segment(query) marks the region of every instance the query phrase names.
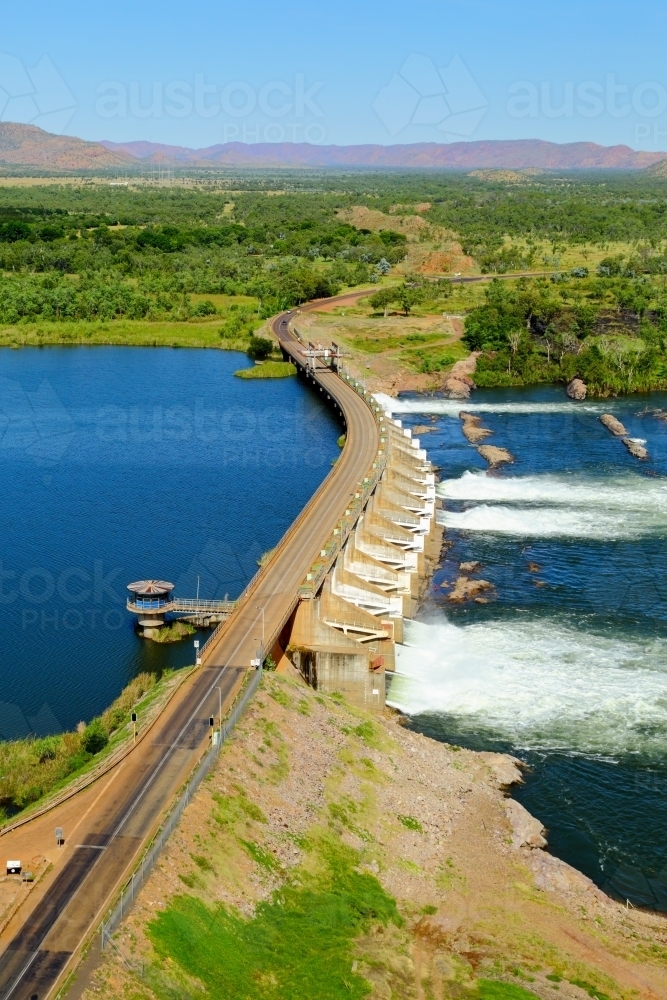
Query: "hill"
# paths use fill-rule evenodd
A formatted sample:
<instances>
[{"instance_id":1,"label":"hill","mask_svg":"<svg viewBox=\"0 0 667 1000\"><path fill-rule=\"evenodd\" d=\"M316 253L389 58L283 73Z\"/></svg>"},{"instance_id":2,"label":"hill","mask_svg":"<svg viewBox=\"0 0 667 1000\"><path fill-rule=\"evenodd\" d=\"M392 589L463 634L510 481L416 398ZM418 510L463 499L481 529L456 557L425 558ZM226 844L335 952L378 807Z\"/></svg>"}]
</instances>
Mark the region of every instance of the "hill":
<instances>
[{"instance_id":1,"label":"hill","mask_svg":"<svg viewBox=\"0 0 667 1000\"><path fill-rule=\"evenodd\" d=\"M655 177L663 178L667 177L667 158L662 158L647 168L646 174Z\"/></svg>"},{"instance_id":2,"label":"hill","mask_svg":"<svg viewBox=\"0 0 667 1000\"><path fill-rule=\"evenodd\" d=\"M53 135L35 126L6 122L0 124L0 165L40 168L59 171L88 171L138 167L153 164L198 168L235 167L275 168L281 167L328 168L479 170L638 170L651 168L656 176L664 176L667 152L638 152L624 145L606 147L589 142L559 144L542 140L484 140L471 142L394 144L386 146L375 144L340 146L303 143L253 143L231 142L198 149L144 141L114 142L107 140L92 142L71 136Z\"/></svg>"},{"instance_id":3,"label":"hill","mask_svg":"<svg viewBox=\"0 0 667 1000\"><path fill-rule=\"evenodd\" d=\"M665 152L638 152L625 145L607 147L588 142L560 144L535 139L525 140L488 140L445 144L431 143L398 144L386 146L369 144L344 146L301 143L252 143L231 142L198 149L139 141L118 143L102 140L100 144L113 153L128 155L144 163L167 163L192 166L236 166L273 167L284 166L319 167L453 169L459 170L488 169L545 169L550 170L605 169L639 170L665 159Z\"/></svg>"},{"instance_id":4,"label":"hill","mask_svg":"<svg viewBox=\"0 0 667 1000\"><path fill-rule=\"evenodd\" d=\"M98 143L85 141L75 137L51 134L35 126L0 121L0 165L25 166L38 167L61 171L88 171L126 166L133 158L122 152L111 151Z\"/></svg>"}]
</instances>

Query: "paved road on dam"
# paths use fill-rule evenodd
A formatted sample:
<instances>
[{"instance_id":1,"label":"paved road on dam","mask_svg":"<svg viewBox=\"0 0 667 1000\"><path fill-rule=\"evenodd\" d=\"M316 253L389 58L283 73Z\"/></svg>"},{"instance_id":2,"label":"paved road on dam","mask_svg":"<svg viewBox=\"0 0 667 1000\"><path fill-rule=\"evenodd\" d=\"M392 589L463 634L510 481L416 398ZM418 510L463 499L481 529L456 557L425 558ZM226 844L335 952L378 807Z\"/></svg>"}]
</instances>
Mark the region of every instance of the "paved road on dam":
<instances>
[{"instance_id":1,"label":"paved road on dam","mask_svg":"<svg viewBox=\"0 0 667 1000\"><path fill-rule=\"evenodd\" d=\"M74 831L65 831L65 848L52 852L53 872L36 887L3 934L4 950L0 956L0 1000L44 1000L53 996L120 886L125 882L148 840L154 835L165 813L209 742L209 717L217 715L220 696L227 707L239 691L252 659L270 649L297 603L299 587L374 460L378 449L378 427L370 408L356 392L333 371L320 369L312 374L317 390L344 414L348 442L330 473L276 548L267 564L251 583L231 616L223 623L202 652L203 665L182 688L147 735L118 767L98 783L101 791L79 820ZM289 329L290 312L275 319L272 326L286 352L303 366L301 344ZM294 448L307 448L306 440L294 440ZM317 308L316 302L303 308Z\"/></svg>"}]
</instances>

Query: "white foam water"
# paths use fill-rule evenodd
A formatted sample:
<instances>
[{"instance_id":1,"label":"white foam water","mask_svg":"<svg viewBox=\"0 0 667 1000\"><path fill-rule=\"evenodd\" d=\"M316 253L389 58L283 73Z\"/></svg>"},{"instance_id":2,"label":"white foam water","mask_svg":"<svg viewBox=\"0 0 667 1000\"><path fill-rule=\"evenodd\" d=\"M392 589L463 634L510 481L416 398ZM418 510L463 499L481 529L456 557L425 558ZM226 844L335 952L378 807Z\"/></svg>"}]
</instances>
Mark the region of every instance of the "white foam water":
<instances>
[{"instance_id":1,"label":"white foam water","mask_svg":"<svg viewBox=\"0 0 667 1000\"><path fill-rule=\"evenodd\" d=\"M477 403L466 400L459 400L430 397L407 399L397 399L382 393L376 393L375 398L385 411L393 415L408 414L431 414L457 417L461 411L473 413L540 414L572 414L578 412L601 414L610 411L610 403L590 403L565 401L544 403L537 402Z\"/></svg>"},{"instance_id":2,"label":"white foam water","mask_svg":"<svg viewBox=\"0 0 667 1000\"><path fill-rule=\"evenodd\" d=\"M667 479L633 474L608 475L603 478L570 474L549 474L526 476L499 476L480 471L466 471L460 477L446 480L437 485L438 494L445 498L499 502L548 503L556 505L601 508L616 507L630 511L654 510L667 516Z\"/></svg>"},{"instance_id":3,"label":"white foam water","mask_svg":"<svg viewBox=\"0 0 667 1000\"><path fill-rule=\"evenodd\" d=\"M514 508L496 505L480 504L468 510L458 512L446 510L438 512L437 519L440 524L452 529L490 534L502 534L528 538L545 537L594 538L605 539L639 537L651 530L649 526L629 523L624 517L592 510L564 510L560 507ZM658 527L665 528L663 522Z\"/></svg>"},{"instance_id":4,"label":"white foam water","mask_svg":"<svg viewBox=\"0 0 667 1000\"><path fill-rule=\"evenodd\" d=\"M407 714L441 712L467 730L488 732L521 748L548 749L607 756L630 752L663 753L667 750L667 641L655 638L640 639L587 633L565 619L521 616L514 619L458 627L446 620L406 623L405 645L397 647L397 673L391 684L389 703Z\"/></svg>"},{"instance_id":5,"label":"white foam water","mask_svg":"<svg viewBox=\"0 0 667 1000\"><path fill-rule=\"evenodd\" d=\"M530 537L559 537L631 538L649 534L667 534L667 481L663 478L651 478L634 474L622 474L602 479L553 474L520 477L499 476L467 471L459 478L442 481L438 487L438 494L445 499L480 502L474 507L460 512L445 510L439 512L438 520L447 527L470 531L507 534Z\"/></svg>"}]
</instances>

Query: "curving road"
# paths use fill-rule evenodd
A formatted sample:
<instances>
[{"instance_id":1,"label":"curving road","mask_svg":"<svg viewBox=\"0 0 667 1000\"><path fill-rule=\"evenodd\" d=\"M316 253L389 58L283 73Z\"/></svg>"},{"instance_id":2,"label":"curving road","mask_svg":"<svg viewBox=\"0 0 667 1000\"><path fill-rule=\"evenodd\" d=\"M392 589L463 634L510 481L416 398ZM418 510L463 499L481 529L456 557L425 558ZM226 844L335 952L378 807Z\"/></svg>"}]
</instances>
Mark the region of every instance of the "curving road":
<instances>
[{"instance_id":1,"label":"curving road","mask_svg":"<svg viewBox=\"0 0 667 1000\"><path fill-rule=\"evenodd\" d=\"M361 397L331 370L321 368L312 374L318 390L343 414L348 440L336 465L273 552L272 557L248 587L234 613L222 624L202 652L203 668L186 682L179 697L170 704L153 730L119 766L100 782L100 794L79 822L70 842L66 842L51 876L35 891L4 934L5 948L0 957L0 1000L44 1000L51 997L79 956L82 947L106 911L115 892L124 881L208 742L209 717L217 715L220 698L227 707L242 685L243 675L262 648L269 651L297 603L298 589L375 458L378 446L378 428L373 414ZM283 348L295 361L303 363L299 341L289 331L290 312L274 319L273 328ZM294 440L294 448L305 448L306 441ZM343 302L366 293L337 297ZM317 302L303 308L317 308Z\"/></svg>"}]
</instances>

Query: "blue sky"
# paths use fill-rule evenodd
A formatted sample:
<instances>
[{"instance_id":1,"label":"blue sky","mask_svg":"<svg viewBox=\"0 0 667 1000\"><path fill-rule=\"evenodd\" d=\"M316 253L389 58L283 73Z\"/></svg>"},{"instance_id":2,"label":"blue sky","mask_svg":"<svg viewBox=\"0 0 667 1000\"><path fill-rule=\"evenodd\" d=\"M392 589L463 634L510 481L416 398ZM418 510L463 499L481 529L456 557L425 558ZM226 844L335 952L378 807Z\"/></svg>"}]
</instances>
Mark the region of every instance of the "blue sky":
<instances>
[{"instance_id":1,"label":"blue sky","mask_svg":"<svg viewBox=\"0 0 667 1000\"><path fill-rule=\"evenodd\" d=\"M22 120L91 139L141 139L203 147L230 139L332 143L450 142L459 139L540 138L561 142L589 139L603 144L625 143L644 150L667 149L667 7L655 2L632 4L615 0L560 0L556 3L483 0L340 0L336 3L254 0L232 3L118 0L104 5L72 0L63 5L26 0L5 10L0 51L0 114L3 120Z\"/></svg>"}]
</instances>

